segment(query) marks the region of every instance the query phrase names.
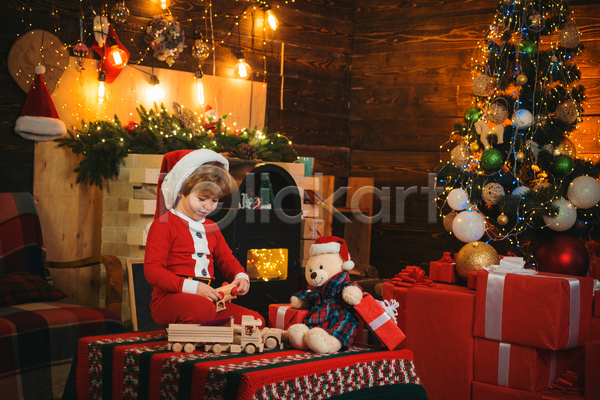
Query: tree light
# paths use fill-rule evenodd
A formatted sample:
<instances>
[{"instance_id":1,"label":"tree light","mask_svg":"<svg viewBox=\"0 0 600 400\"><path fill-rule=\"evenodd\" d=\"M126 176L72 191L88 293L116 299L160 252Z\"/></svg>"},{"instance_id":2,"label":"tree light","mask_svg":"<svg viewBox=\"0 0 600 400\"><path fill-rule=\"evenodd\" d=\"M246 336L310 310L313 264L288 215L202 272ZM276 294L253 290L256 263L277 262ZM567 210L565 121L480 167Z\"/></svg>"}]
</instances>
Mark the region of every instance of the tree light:
<instances>
[{"instance_id":1,"label":"tree light","mask_svg":"<svg viewBox=\"0 0 600 400\"><path fill-rule=\"evenodd\" d=\"M245 62L243 52L239 49L237 53L238 62L235 67L235 68L234 72L236 77L242 79L247 79L251 76L252 70L249 64Z\"/></svg>"}]
</instances>

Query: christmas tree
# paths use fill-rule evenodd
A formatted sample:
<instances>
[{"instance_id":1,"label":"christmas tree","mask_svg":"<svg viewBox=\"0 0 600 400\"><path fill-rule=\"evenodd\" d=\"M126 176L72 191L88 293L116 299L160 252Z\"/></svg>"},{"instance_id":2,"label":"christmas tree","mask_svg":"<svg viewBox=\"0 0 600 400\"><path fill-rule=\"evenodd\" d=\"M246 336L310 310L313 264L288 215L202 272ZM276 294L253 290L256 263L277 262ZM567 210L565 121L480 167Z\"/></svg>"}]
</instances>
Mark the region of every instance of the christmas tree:
<instances>
[{"instance_id":1,"label":"christmas tree","mask_svg":"<svg viewBox=\"0 0 600 400\"><path fill-rule=\"evenodd\" d=\"M451 138L450 161L438 170L438 186L445 187L438 200L446 229L465 243L477 241L496 243L505 250L524 257L529 266L539 267L548 250L552 250L554 257L559 250L555 243L570 243L569 254L571 258L580 258L579 273L587 271L585 242L598 238L600 221L597 204L600 200L599 165L584 159L573 142L580 139L578 128L582 116L585 93L576 63L578 54L583 51L579 30L566 2L555 0L499 0L494 19L473 58L473 102L464 115L464 121L457 123ZM559 272L574 272L571 265Z\"/></svg>"}]
</instances>

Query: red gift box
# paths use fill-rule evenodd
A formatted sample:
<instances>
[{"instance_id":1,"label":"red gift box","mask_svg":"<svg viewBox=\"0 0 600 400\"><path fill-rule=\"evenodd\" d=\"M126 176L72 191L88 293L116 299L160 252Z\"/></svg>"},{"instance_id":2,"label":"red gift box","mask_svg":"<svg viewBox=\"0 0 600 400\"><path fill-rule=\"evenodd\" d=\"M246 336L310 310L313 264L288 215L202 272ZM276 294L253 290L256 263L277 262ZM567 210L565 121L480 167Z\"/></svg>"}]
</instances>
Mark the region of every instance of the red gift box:
<instances>
[{"instance_id":1,"label":"red gift box","mask_svg":"<svg viewBox=\"0 0 600 400\"><path fill-rule=\"evenodd\" d=\"M476 290L477 286L477 271L469 271L467 277L467 286L469 289Z\"/></svg>"},{"instance_id":2,"label":"red gift box","mask_svg":"<svg viewBox=\"0 0 600 400\"><path fill-rule=\"evenodd\" d=\"M548 389L562 373L565 363L565 351L554 351L478 338L474 339L474 381L503 386L526 391L536 392Z\"/></svg>"},{"instance_id":3,"label":"red gift box","mask_svg":"<svg viewBox=\"0 0 600 400\"><path fill-rule=\"evenodd\" d=\"M548 391L536 392L530 392L494 385L478 382L473 382L471 400L544 400L584 400L583 396L579 395L562 394L547 390Z\"/></svg>"},{"instance_id":4,"label":"red gift box","mask_svg":"<svg viewBox=\"0 0 600 400\"><path fill-rule=\"evenodd\" d=\"M354 306L355 309L369 327L369 328L377 337L389 350L393 350L404 340L405 336L401 329L397 325L393 315L384 308L381 303L376 300L369 294L363 294L363 298L360 303Z\"/></svg>"},{"instance_id":5,"label":"red gift box","mask_svg":"<svg viewBox=\"0 0 600 400\"><path fill-rule=\"evenodd\" d=\"M591 327L590 340L600 340L600 318L594 318L596 317L592 318Z\"/></svg>"},{"instance_id":6,"label":"red gift box","mask_svg":"<svg viewBox=\"0 0 600 400\"><path fill-rule=\"evenodd\" d=\"M451 283L458 282L460 279L455 267L455 263L452 257L449 252L444 252L441 260L437 261L431 261L430 264L429 275L429 279L439 282Z\"/></svg>"},{"instance_id":7,"label":"red gift box","mask_svg":"<svg viewBox=\"0 0 600 400\"><path fill-rule=\"evenodd\" d=\"M430 399L470 399L473 374L473 327L475 292L464 287L440 283L430 287L402 287L385 282L383 286L383 300L395 299L399 302L397 321L406 336L404 346L413 351L416 367Z\"/></svg>"},{"instance_id":8,"label":"red gift box","mask_svg":"<svg viewBox=\"0 0 600 400\"><path fill-rule=\"evenodd\" d=\"M291 325L303 323L305 318L308 317L308 310L295 309L289 304L271 304L269 307L269 327L283 329L288 329Z\"/></svg>"},{"instance_id":9,"label":"red gift box","mask_svg":"<svg viewBox=\"0 0 600 400\"><path fill-rule=\"evenodd\" d=\"M589 339L591 324L593 293L593 279L548 273L533 275L501 274L478 271L473 335L494 340L554 350L566 349L584 345L585 341Z\"/></svg>"},{"instance_id":10,"label":"red gift box","mask_svg":"<svg viewBox=\"0 0 600 400\"><path fill-rule=\"evenodd\" d=\"M586 341L585 348L585 400L595 400L600 399L600 379L597 378L600 377L600 340Z\"/></svg>"},{"instance_id":11,"label":"red gift box","mask_svg":"<svg viewBox=\"0 0 600 400\"><path fill-rule=\"evenodd\" d=\"M593 313L593 317L599 317L600 319L600 291L596 291L595 293L594 300Z\"/></svg>"}]
</instances>

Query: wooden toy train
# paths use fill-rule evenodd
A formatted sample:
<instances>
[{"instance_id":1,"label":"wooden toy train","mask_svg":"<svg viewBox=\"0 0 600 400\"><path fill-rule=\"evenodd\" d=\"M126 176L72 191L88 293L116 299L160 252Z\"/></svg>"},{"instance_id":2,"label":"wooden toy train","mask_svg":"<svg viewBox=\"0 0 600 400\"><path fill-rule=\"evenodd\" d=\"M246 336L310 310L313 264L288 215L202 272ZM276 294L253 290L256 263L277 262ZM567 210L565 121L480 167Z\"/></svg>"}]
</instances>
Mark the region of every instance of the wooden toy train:
<instances>
[{"instance_id":1,"label":"wooden toy train","mask_svg":"<svg viewBox=\"0 0 600 400\"><path fill-rule=\"evenodd\" d=\"M170 324L167 330L168 334L168 349L173 351L190 353L194 351L197 345L204 344L204 351L211 351L216 354L226 351L236 354L243 351L248 354L252 354L257 351L262 352L264 348L269 349L282 348L288 338L287 331L275 328L258 329L262 324L262 320L257 320L250 316L242 316L242 325L234 324L232 317L227 325L216 326L193 324Z\"/></svg>"}]
</instances>

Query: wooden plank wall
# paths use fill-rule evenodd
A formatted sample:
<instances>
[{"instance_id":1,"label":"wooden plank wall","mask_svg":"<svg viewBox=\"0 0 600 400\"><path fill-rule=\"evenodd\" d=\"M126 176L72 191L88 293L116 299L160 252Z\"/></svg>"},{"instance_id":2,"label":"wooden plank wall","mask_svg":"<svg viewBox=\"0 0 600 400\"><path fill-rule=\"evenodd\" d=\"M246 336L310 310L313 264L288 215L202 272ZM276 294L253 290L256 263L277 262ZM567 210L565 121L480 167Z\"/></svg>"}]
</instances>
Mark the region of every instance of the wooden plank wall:
<instances>
[{"instance_id":1,"label":"wooden plank wall","mask_svg":"<svg viewBox=\"0 0 600 400\"><path fill-rule=\"evenodd\" d=\"M238 32L234 18L223 18L222 15L238 15L256 2L228 0L214 0L212 4L217 17L213 18L214 35L218 45L214 55L205 60L203 68L204 74L232 77L235 61L235 52L240 44L256 74L253 79L266 82L269 88L266 124L271 132L278 131L292 137L299 155L317 157L316 172L346 177L349 169L349 142L348 111L354 1L350 0L331 0L326 5L308 0L289 1L281 0L269 1L281 24L275 33L262 31L262 11L249 12L247 19L241 19ZM88 3L99 13L101 2L97 0L82 3L76 0L38 0L34 1L8 0L3 3L4 11L0 16L0 24L4 27L0 33L0 102L0 191L33 191L34 142L23 139L13 132L15 122L21 111L26 95L11 78L6 66L9 51L17 36L28 29L44 29L55 34L65 43L72 45L79 39L79 17L81 5L87 19L87 29L91 30L92 13ZM142 30L154 15L161 12L157 0L127 0L126 4L131 14L126 23L116 25L117 34L131 53L131 63L139 62L147 47ZM187 48L171 69L195 71L195 62L189 50L193 46L195 26L199 28L206 38L210 36L210 21L204 18L206 1L191 1L171 0L170 9L185 30ZM281 104L281 60L282 42L284 46L284 69L283 104ZM140 65L152 66L152 58L149 54ZM108 0L106 8L111 9L116 1ZM154 66L166 68L166 64L156 61ZM88 38L86 44L91 47L92 39ZM51 17L53 6L57 13Z\"/></svg>"},{"instance_id":2,"label":"wooden plank wall","mask_svg":"<svg viewBox=\"0 0 600 400\"><path fill-rule=\"evenodd\" d=\"M350 127L350 175L375 176L375 187L391 187L391 196L381 199L391 205L392 223L374 225L373 230L371 264L378 268L381 276L391 277L407 265L416 265L428 270L429 261L440 259L444 251L457 252L463 245L445 231L439 217L434 225L428 222L428 197L420 192L407 197L404 205L405 223L395 223L395 187L427 187L429 175L440 167L440 146L448 140L455 121L461 120L471 101L472 86L470 60L475 48L493 19L497 2L493 0L422 0L416 1L356 0L351 86ZM582 72L582 84L587 88L586 121L589 135L583 143L588 152L600 153L597 136L600 125L597 120L600 113L600 47L598 39L600 35L600 1L568 1L580 29L586 50L577 62Z\"/></svg>"}]
</instances>

